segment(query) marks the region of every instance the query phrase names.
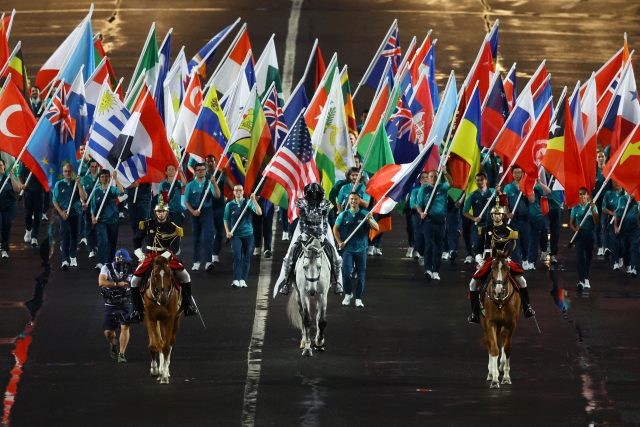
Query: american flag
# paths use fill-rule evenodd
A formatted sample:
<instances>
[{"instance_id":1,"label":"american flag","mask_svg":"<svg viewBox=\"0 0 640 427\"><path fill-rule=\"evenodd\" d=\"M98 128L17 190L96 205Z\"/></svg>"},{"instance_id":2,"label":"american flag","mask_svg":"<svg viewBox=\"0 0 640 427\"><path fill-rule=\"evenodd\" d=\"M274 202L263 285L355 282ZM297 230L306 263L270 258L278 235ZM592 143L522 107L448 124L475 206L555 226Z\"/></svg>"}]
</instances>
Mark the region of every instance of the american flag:
<instances>
[{"instance_id":1,"label":"american flag","mask_svg":"<svg viewBox=\"0 0 640 427\"><path fill-rule=\"evenodd\" d=\"M276 149L281 145L288 131L288 127L285 122L283 111L278 102L278 93L274 85L272 86L272 90L268 93L264 103L264 111L271 133L273 142Z\"/></svg>"},{"instance_id":2,"label":"american flag","mask_svg":"<svg viewBox=\"0 0 640 427\"><path fill-rule=\"evenodd\" d=\"M75 130L76 120L70 115L70 111L66 103L66 91L63 86L55 95L52 100L49 108L45 114L47 118L59 135L61 144L66 144L69 140L73 141L75 137Z\"/></svg>"},{"instance_id":3,"label":"american flag","mask_svg":"<svg viewBox=\"0 0 640 427\"><path fill-rule=\"evenodd\" d=\"M276 181L284 187L289 197L288 217L291 223L298 217L295 203L303 194L303 190L306 185L313 182L319 182L320 178L313 156L313 151L310 134L303 116L300 115L283 142L283 146L277 151L270 164L265 170L264 175Z\"/></svg>"}]
</instances>

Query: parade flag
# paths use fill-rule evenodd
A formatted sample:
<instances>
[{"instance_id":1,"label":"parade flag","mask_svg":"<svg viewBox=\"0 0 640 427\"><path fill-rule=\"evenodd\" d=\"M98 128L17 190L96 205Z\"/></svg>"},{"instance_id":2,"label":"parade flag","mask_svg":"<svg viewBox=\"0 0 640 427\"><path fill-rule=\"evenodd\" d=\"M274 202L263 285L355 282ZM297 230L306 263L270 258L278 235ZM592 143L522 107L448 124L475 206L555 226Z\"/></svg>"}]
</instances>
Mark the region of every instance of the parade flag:
<instances>
[{"instance_id":1,"label":"parade flag","mask_svg":"<svg viewBox=\"0 0 640 427\"><path fill-rule=\"evenodd\" d=\"M281 79L278 62L274 39L274 35L272 35L259 58L255 66L255 79L258 86L258 94L261 99L264 98L268 90L272 83L274 84L278 94L279 104L284 106L284 100L281 82Z\"/></svg>"},{"instance_id":2,"label":"parade flag","mask_svg":"<svg viewBox=\"0 0 640 427\"><path fill-rule=\"evenodd\" d=\"M307 184L321 181L313 157L313 151L311 143L311 137L304 119L301 115L293 125L282 146L275 154L269 166L264 172L265 176L278 182L287 192L289 201L288 214L289 221L293 222L298 216L296 205L297 200L303 196L303 189Z\"/></svg>"},{"instance_id":3,"label":"parade flag","mask_svg":"<svg viewBox=\"0 0 640 427\"><path fill-rule=\"evenodd\" d=\"M304 82L305 96L312 97L320 84L323 77L326 71L326 65L319 45L317 39L314 43L314 47L311 52L303 78ZM313 73L313 76L308 75L309 71Z\"/></svg>"},{"instance_id":4,"label":"parade flag","mask_svg":"<svg viewBox=\"0 0 640 427\"><path fill-rule=\"evenodd\" d=\"M180 108L182 104L185 92L190 81L186 59L183 46L176 57L168 73L163 82L159 82L164 86L164 121L167 134L170 140L175 127Z\"/></svg>"},{"instance_id":5,"label":"parade flag","mask_svg":"<svg viewBox=\"0 0 640 427\"><path fill-rule=\"evenodd\" d=\"M427 54L431 47L431 31L429 31L423 40L421 44L416 50L409 64L409 71L411 75L412 81L418 81L420 77L421 71L424 67L423 62Z\"/></svg>"},{"instance_id":6,"label":"parade flag","mask_svg":"<svg viewBox=\"0 0 640 427\"><path fill-rule=\"evenodd\" d=\"M503 84L499 74L495 74L493 79L491 87L484 105L482 109L482 124L481 143L483 147L489 148L498 135L509 115L509 107L507 98Z\"/></svg>"},{"instance_id":7,"label":"parade flag","mask_svg":"<svg viewBox=\"0 0 640 427\"><path fill-rule=\"evenodd\" d=\"M277 150L284 140L284 138L288 132L288 127L285 121L283 111L279 104L278 92L274 83L273 82L265 97L263 106L266 119L270 129L273 145Z\"/></svg>"},{"instance_id":8,"label":"parade flag","mask_svg":"<svg viewBox=\"0 0 640 427\"><path fill-rule=\"evenodd\" d=\"M418 155L420 146L411 138L413 127L413 114L409 107L409 101L402 93L390 117L385 128L387 135L390 140L390 144L394 160L398 163L410 163Z\"/></svg>"},{"instance_id":9,"label":"parade flag","mask_svg":"<svg viewBox=\"0 0 640 427\"><path fill-rule=\"evenodd\" d=\"M139 77L144 70L146 73L145 80L147 87L153 91L155 87L160 70L159 50L156 37L155 21L151 27L135 68L125 96L128 99L138 99L138 94L142 89L142 85L135 87Z\"/></svg>"},{"instance_id":10,"label":"parade flag","mask_svg":"<svg viewBox=\"0 0 640 427\"><path fill-rule=\"evenodd\" d=\"M0 150L8 154L13 157L17 157L28 140L36 125L36 120L27 101L14 84L10 81L0 95ZM20 160L31 170L37 167L36 161L29 154L25 152ZM46 177L42 177L46 182Z\"/></svg>"},{"instance_id":11,"label":"parade flag","mask_svg":"<svg viewBox=\"0 0 640 427\"><path fill-rule=\"evenodd\" d=\"M334 78L339 79L339 73L337 59L337 55L334 54L319 85L314 94L305 113L305 118L309 130L313 135L313 133L327 101Z\"/></svg>"},{"instance_id":12,"label":"parade flag","mask_svg":"<svg viewBox=\"0 0 640 427\"><path fill-rule=\"evenodd\" d=\"M182 104L178 113L170 140L173 146L175 143L174 151L179 152L186 147L191 137L202 106L203 98L202 90L200 84L199 74L194 73L187 88Z\"/></svg>"},{"instance_id":13,"label":"parade flag","mask_svg":"<svg viewBox=\"0 0 640 427\"><path fill-rule=\"evenodd\" d=\"M539 167L543 156L546 150L547 144L549 139L550 123L552 111L551 100L548 100L543 109L539 118L533 125L533 127L524 140L519 154L517 159L517 163L526 174L534 181L538 178Z\"/></svg>"},{"instance_id":14,"label":"parade flag","mask_svg":"<svg viewBox=\"0 0 640 427\"><path fill-rule=\"evenodd\" d=\"M638 188L640 184L640 180L638 180L638 172L640 169L640 126L636 126L632 132L618 150L612 153L609 160L603 170L603 175L607 176L613 170L611 177L630 194L634 193Z\"/></svg>"},{"instance_id":15,"label":"parade flag","mask_svg":"<svg viewBox=\"0 0 640 427\"><path fill-rule=\"evenodd\" d=\"M487 39L490 46L491 52L493 58L496 63L498 58L499 36L499 20L496 20L490 31L487 35Z\"/></svg>"},{"instance_id":16,"label":"parade flag","mask_svg":"<svg viewBox=\"0 0 640 427\"><path fill-rule=\"evenodd\" d=\"M238 18L233 23L226 27L208 41L194 56L187 64L187 73L191 73L195 67L198 73L202 78L206 78L206 67L211 61L215 52L220 45L241 19Z\"/></svg>"},{"instance_id":17,"label":"parade flag","mask_svg":"<svg viewBox=\"0 0 640 427\"><path fill-rule=\"evenodd\" d=\"M481 116L481 110L480 91L477 83L475 88L468 103L467 108L453 138L448 163L449 169L452 179L452 186L461 190L466 190L467 194L473 191L477 188L475 182L475 176L480 168L480 156Z\"/></svg>"},{"instance_id":18,"label":"parade flag","mask_svg":"<svg viewBox=\"0 0 640 427\"><path fill-rule=\"evenodd\" d=\"M580 149L580 155L585 175L586 182L589 189L595 188L596 184L596 171L597 133L598 124L597 113L596 82L593 74L587 86L587 90L584 93L581 104L583 129L583 143Z\"/></svg>"},{"instance_id":19,"label":"parade flag","mask_svg":"<svg viewBox=\"0 0 640 427\"><path fill-rule=\"evenodd\" d=\"M257 190L255 187L262 173L274 154L275 150L271 142L271 133L259 98L256 95L253 110L253 121L251 126L250 143L246 157L247 161L246 165L245 184L244 184L246 191L253 192Z\"/></svg>"},{"instance_id":20,"label":"parade flag","mask_svg":"<svg viewBox=\"0 0 640 427\"><path fill-rule=\"evenodd\" d=\"M446 136L447 131L454 117L458 100L458 95L455 78L455 74L452 70L451 72L443 94L442 100L434 118L433 124L430 129L427 137L425 143L433 142L435 147L431 152L427 161L426 170L435 170L439 168L440 160L439 151Z\"/></svg>"},{"instance_id":21,"label":"parade flag","mask_svg":"<svg viewBox=\"0 0 640 427\"><path fill-rule=\"evenodd\" d=\"M465 105L469 103L473 94L473 90L477 82L481 102L484 100L488 91L492 75L495 71L495 67L491 50L491 45L485 37L476 62L470 71L466 81L467 85L464 90Z\"/></svg>"},{"instance_id":22,"label":"parade flag","mask_svg":"<svg viewBox=\"0 0 640 427\"><path fill-rule=\"evenodd\" d=\"M640 103L638 96L632 62L630 61L627 66L627 71L621 80L618 92L619 102L613 130L612 137L609 142L611 146L611 150L615 151L627 137L636 125L640 123ZM603 141L604 145L607 145L607 141Z\"/></svg>"},{"instance_id":23,"label":"parade flag","mask_svg":"<svg viewBox=\"0 0 640 427\"><path fill-rule=\"evenodd\" d=\"M256 84L256 80L252 57L252 53L250 51L246 56L240 71L237 76L233 86L223 97L220 102L230 129L235 129L242 118L242 114L247 104L253 106L252 90Z\"/></svg>"},{"instance_id":24,"label":"parade flag","mask_svg":"<svg viewBox=\"0 0 640 427\"><path fill-rule=\"evenodd\" d=\"M5 23L2 21L0 21L0 68L4 66L9 59L11 52L9 48L8 42L8 38L6 32L7 29Z\"/></svg>"},{"instance_id":25,"label":"parade flag","mask_svg":"<svg viewBox=\"0 0 640 427\"><path fill-rule=\"evenodd\" d=\"M164 103L165 99L164 94L164 86L163 84L170 68L170 56L171 34L173 29L171 28L167 33L160 47L158 58L159 62L158 69L158 75L155 82L155 87L150 89L155 100L158 112L164 125L164 110L165 112Z\"/></svg>"},{"instance_id":26,"label":"parade flag","mask_svg":"<svg viewBox=\"0 0 640 427\"><path fill-rule=\"evenodd\" d=\"M357 151L364 163L364 170L371 173L375 173L384 165L390 163L394 163L391 150L385 128L386 116L386 109L390 96L390 86L389 77L382 80L382 85L372 103L357 142Z\"/></svg>"},{"instance_id":27,"label":"parade flag","mask_svg":"<svg viewBox=\"0 0 640 427\"><path fill-rule=\"evenodd\" d=\"M253 56L248 32L244 23L232 44L227 54L214 73L212 77L211 83L220 93L225 94L232 88L233 84L241 70L244 61L248 54L252 55L250 57L252 67L255 63Z\"/></svg>"},{"instance_id":28,"label":"parade flag","mask_svg":"<svg viewBox=\"0 0 640 427\"><path fill-rule=\"evenodd\" d=\"M565 129L565 111L566 103L564 99L561 99L554 121L550 127L549 138L546 149L541 162L542 166L552 175L555 176L558 182L565 182L564 165Z\"/></svg>"},{"instance_id":29,"label":"parade flag","mask_svg":"<svg viewBox=\"0 0 640 427\"><path fill-rule=\"evenodd\" d=\"M346 64L341 72L341 82L342 92L344 103L344 108L347 122L347 126L350 134L351 132L356 138L358 134L356 117L355 112L349 80L348 71L348 67Z\"/></svg>"},{"instance_id":30,"label":"parade flag","mask_svg":"<svg viewBox=\"0 0 640 427\"><path fill-rule=\"evenodd\" d=\"M69 111L69 116L75 121L74 138L76 148L78 148L86 143L86 139L88 135L90 123L88 115L88 110L85 91L85 85L82 73L78 73L70 88L68 95L67 103Z\"/></svg>"},{"instance_id":31,"label":"parade flag","mask_svg":"<svg viewBox=\"0 0 640 427\"><path fill-rule=\"evenodd\" d=\"M432 127L434 119L435 109L433 104L427 74L421 74L411 97L408 101L408 105L412 115L410 138L412 142L422 148L428 142L426 138Z\"/></svg>"},{"instance_id":32,"label":"parade flag","mask_svg":"<svg viewBox=\"0 0 640 427\"><path fill-rule=\"evenodd\" d=\"M295 120L298 116L302 110L308 108L308 99L306 95L306 91L304 86L301 81L296 88L292 92L287 102L283 108L283 114L286 125L290 128L293 126Z\"/></svg>"},{"instance_id":33,"label":"parade flag","mask_svg":"<svg viewBox=\"0 0 640 427\"><path fill-rule=\"evenodd\" d=\"M5 72L1 77L6 78L10 75L15 86L22 92L26 100L29 96L29 82L25 65L23 59L21 44L14 56L9 59L9 64Z\"/></svg>"},{"instance_id":34,"label":"parade flag","mask_svg":"<svg viewBox=\"0 0 640 427\"><path fill-rule=\"evenodd\" d=\"M67 95L65 86L62 82L57 88L50 103L41 118L38 122L28 143L26 150L37 163L44 176L36 170L31 170L47 191L61 178L63 166L70 163L75 171L77 168L76 147L73 141L75 133L75 120L71 117L67 102Z\"/></svg>"},{"instance_id":35,"label":"parade flag","mask_svg":"<svg viewBox=\"0 0 640 427\"><path fill-rule=\"evenodd\" d=\"M619 83L620 74L622 72L629 57L629 53L625 38L624 46L617 51L611 58L596 71L594 76L596 87L596 92L598 115L598 124L602 121ZM580 90L581 97L583 97L587 89L587 81L582 86Z\"/></svg>"},{"instance_id":36,"label":"parade flag","mask_svg":"<svg viewBox=\"0 0 640 427\"><path fill-rule=\"evenodd\" d=\"M433 146L427 148L422 150L412 162L403 164L390 164L384 166L369 179L366 188L366 193L376 200L376 204L375 208L372 212L376 214L390 214L397 204L405 200L406 196L415 185L416 179L424 169L425 165Z\"/></svg>"},{"instance_id":37,"label":"parade flag","mask_svg":"<svg viewBox=\"0 0 640 427\"><path fill-rule=\"evenodd\" d=\"M94 121L87 146L88 154L97 161L102 168L113 171L116 165L116 161L112 164L109 157L109 154L113 147L125 124L131 115L123 103L113 92L109 87L109 83L106 79L103 83L94 114Z\"/></svg>"},{"instance_id":38,"label":"parade flag","mask_svg":"<svg viewBox=\"0 0 640 427\"><path fill-rule=\"evenodd\" d=\"M517 97L517 87L516 66L515 62L505 77L503 81L503 85L508 105L510 111L512 110L515 104Z\"/></svg>"},{"instance_id":39,"label":"parade flag","mask_svg":"<svg viewBox=\"0 0 640 427\"><path fill-rule=\"evenodd\" d=\"M533 95L534 110L535 114L535 118L538 118L543 110L546 104L552 97L552 93L550 81L550 75ZM553 104L552 107L553 110Z\"/></svg>"},{"instance_id":40,"label":"parade flag","mask_svg":"<svg viewBox=\"0 0 640 427\"><path fill-rule=\"evenodd\" d=\"M110 60L106 53L102 43L101 35L97 35L94 39L94 49L95 65L94 74L96 70L104 59L105 61L105 65L107 69L108 75L110 79L111 89L114 90L118 84L118 78L113 68ZM122 86L120 86L117 91L117 94L122 101L124 99ZM98 86L98 92L102 82L101 80Z\"/></svg>"},{"instance_id":41,"label":"parade flag","mask_svg":"<svg viewBox=\"0 0 640 427\"><path fill-rule=\"evenodd\" d=\"M559 181L565 190L565 204L570 208L579 203L578 190L582 187L588 187L585 178L582 163L580 159L578 141L576 134L575 120L573 116L575 112L579 111L577 107L579 103L579 94L575 93L570 103L568 100L565 109L565 123L564 154L564 181ZM582 134L582 128L578 131Z\"/></svg>"},{"instance_id":42,"label":"parade flag","mask_svg":"<svg viewBox=\"0 0 640 427\"><path fill-rule=\"evenodd\" d=\"M87 105L87 114L89 123L92 123L97 103L101 93L103 83L106 81L112 89L109 77L109 72L107 66L108 60L105 56L96 67L94 71L85 84L85 97Z\"/></svg>"},{"instance_id":43,"label":"parade flag","mask_svg":"<svg viewBox=\"0 0 640 427\"><path fill-rule=\"evenodd\" d=\"M186 152L203 158L212 153L219 162L230 135L226 120L218 102L216 88L212 86L209 91L203 103L190 139L186 147ZM226 166L224 157L222 160L222 167Z\"/></svg>"},{"instance_id":44,"label":"parade flag","mask_svg":"<svg viewBox=\"0 0 640 427\"><path fill-rule=\"evenodd\" d=\"M337 177L344 176L348 168L355 165L353 158L353 148L348 135L341 84L339 79L335 78L332 83L330 91L321 116L317 123L317 127L312 136L312 145L316 151L315 161L322 178L321 183L327 195L335 184Z\"/></svg>"},{"instance_id":45,"label":"parade flag","mask_svg":"<svg viewBox=\"0 0 640 427\"><path fill-rule=\"evenodd\" d=\"M372 89L376 89L379 85L379 83L383 76L388 58L391 60L391 67L393 74L395 74L401 61L402 57L401 49L398 34L398 23L396 18L392 23L388 31L378 49L374 55L358 86L363 85L367 86Z\"/></svg>"},{"instance_id":46,"label":"parade flag","mask_svg":"<svg viewBox=\"0 0 640 427\"><path fill-rule=\"evenodd\" d=\"M83 77L86 81L94 70L95 64L91 19L93 8L81 22L46 61L37 74L36 79L36 85L43 91L51 85L54 79L62 79L67 82L73 81L73 80L84 64L84 70Z\"/></svg>"}]
</instances>

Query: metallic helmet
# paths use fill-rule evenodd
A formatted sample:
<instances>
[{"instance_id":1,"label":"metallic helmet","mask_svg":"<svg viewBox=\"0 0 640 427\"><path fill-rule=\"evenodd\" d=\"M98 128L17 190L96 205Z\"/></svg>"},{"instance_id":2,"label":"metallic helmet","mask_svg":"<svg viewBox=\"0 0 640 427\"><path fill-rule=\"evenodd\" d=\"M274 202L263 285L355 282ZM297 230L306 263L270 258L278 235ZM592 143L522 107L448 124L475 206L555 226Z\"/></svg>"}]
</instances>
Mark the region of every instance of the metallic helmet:
<instances>
[{"instance_id":1,"label":"metallic helmet","mask_svg":"<svg viewBox=\"0 0 640 427\"><path fill-rule=\"evenodd\" d=\"M325 194L324 190L320 184L316 183L309 183L304 188L304 199L310 203L316 204L320 204L324 198Z\"/></svg>"},{"instance_id":2,"label":"metallic helmet","mask_svg":"<svg viewBox=\"0 0 640 427\"><path fill-rule=\"evenodd\" d=\"M168 206L169 202L168 197L168 192L166 191L161 191L158 203L154 209L155 212L164 211L164 212L168 212L169 210Z\"/></svg>"}]
</instances>

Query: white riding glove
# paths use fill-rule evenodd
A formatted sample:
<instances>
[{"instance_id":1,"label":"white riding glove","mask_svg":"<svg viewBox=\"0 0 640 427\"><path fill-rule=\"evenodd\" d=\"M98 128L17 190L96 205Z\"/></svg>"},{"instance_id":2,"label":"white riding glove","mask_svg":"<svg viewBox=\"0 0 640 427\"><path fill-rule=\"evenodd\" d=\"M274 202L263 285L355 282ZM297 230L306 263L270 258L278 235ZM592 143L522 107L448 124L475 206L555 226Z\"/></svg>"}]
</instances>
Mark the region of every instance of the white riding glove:
<instances>
[{"instance_id":1,"label":"white riding glove","mask_svg":"<svg viewBox=\"0 0 640 427\"><path fill-rule=\"evenodd\" d=\"M138 259L141 263L145 258L145 255L141 248L137 248L136 250L135 248L134 254Z\"/></svg>"},{"instance_id":2,"label":"white riding glove","mask_svg":"<svg viewBox=\"0 0 640 427\"><path fill-rule=\"evenodd\" d=\"M172 254L170 251L166 251L162 253L161 256L167 259L168 261L171 258Z\"/></svg>"}]
</instances>

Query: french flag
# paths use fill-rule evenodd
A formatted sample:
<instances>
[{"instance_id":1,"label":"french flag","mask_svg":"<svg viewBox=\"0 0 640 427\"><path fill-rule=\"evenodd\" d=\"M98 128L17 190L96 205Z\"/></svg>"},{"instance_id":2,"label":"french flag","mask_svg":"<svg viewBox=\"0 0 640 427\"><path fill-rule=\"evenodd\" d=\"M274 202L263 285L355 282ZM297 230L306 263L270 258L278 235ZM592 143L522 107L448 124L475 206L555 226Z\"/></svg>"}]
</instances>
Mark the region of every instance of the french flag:
<instances>
[{"instance_id":1,"label":"french flag","mask_svg":"<svg viewBox=\"0 0 640 427\"><path fill-rule=\"evenodd\" d=\"M417 155L413 162L404 164L391 164L383 166L367 183L366 192L377 201L372 213L377 214L387 214L391 212L398 203L404 200L406 196L416 184L418 177L423 170L432 148L434 144L430 144Z\"/></svg>"}]
</instances>

